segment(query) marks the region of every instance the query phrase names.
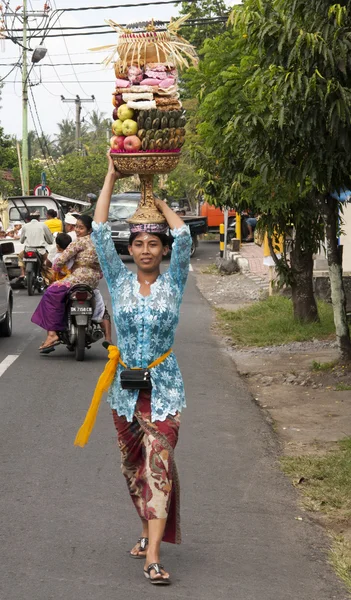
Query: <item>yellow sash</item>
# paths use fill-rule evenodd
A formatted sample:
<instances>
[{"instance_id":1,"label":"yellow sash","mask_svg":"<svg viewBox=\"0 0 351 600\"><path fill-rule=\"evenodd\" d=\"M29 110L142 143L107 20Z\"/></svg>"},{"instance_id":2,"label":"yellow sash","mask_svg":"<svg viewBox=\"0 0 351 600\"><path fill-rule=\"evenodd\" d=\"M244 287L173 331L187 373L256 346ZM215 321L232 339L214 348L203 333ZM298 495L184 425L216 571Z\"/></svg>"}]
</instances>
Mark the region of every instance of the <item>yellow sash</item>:
<instances>
[{"instance_id":1,"label":"yellow sash","mask_svg":"<svg viewBox=\"0 0 351 600\"><path fill-rule=\"evenodd\" d=\"M110 345L108 348L108 361L103 372L100 376L97 383L90 406L87 412L85 419L78 432L73 445L84 447L87 443L94 426L102 397L104 392L107 392L112 383L119 363L126 368L126 364L122 360L120 356L120 351L115 345ZM147 368L150 369L160 364L169 356L172 351L172 348L165 353L150 364Z\"/></svg>"}]
</instances>

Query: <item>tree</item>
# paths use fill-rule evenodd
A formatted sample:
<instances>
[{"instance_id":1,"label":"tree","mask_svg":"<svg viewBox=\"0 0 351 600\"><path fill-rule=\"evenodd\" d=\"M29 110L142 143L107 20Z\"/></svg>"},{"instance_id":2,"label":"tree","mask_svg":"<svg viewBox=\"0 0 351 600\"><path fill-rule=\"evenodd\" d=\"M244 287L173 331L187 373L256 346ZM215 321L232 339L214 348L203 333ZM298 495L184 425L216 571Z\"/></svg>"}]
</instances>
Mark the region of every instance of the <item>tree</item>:
<instances>
[{"instance_id":1,"label":"tree","mask_svg":"<svg viewBox=\"0 0 351 600\"><path fill-rule=\"evenodd\" d=\"M105 142L107 137L107 133L112 135L111 128L111 119L106 118L105 115L98 110L94 110L90 113L90 117L88 123L88 139L89 137L88 146L90 141L101 143Z\"/></svg>"},{"instance_id":2,"label":"tree","mask_svg":"<svg viewBox=\"0 0 351 600\"><path fill-rule=\"evenodd\" d=\"M322 230L315 201L306 202L306 194L302 194L297 185L286 182L283 177L268 177L261 173L258 158L254 165L251 160L251 145L254 141L244 119L235 130L235 135L228 135L228 126L241 112L248 119L268 108L264 96L259 99L256 93L252 95L246 84L257 68L257 55L244 53L242 37L229 31L204 43L199 70L191 69L188 74L188 86L192 94L198 90L199 106L196 116L198 137L193 144L192 153L198 168L200 183L205 198L214 204L245 208L249 207L261 215L260 225L271 235L284 234L294 226L294 235L289 240L290 252L285 252L280 260L276 260L280 283L291 285L295 318L305 322L318 320L318 313L313 290L313 255L318 249L322 234Z\"/></svg>"},{"instance_id":3,"label":"tree","mask_svg":"<svg viewBox=\"0 0 351 600\"><path fill-rule=\"evenodd\" d=\"M237 136L237 130L245 125L247 132L247 152L250 147L250 158L246 167L260 168L267 178L279 177L307 192L319 203L319 208L325 217L329 271L337 340L342 358L351 360L351 342L346 313L346 298L343 284L341 254L337 246L339 205L332 193L351 187L351 64L350 57L351 3L345 1L335 4L327 0L293 0L246 0L244 6L233 10L231 19L237 33L245 40L247 54L257 54L256 68L247 84L248 93L265 99L264 107L249 115L239 109L229 128L231 137Z\"/></svg>"},{"instance_id":4,"label":"tree","mask_svg":"<svg viewBox=\"0 0 351 600\"><path fill-rule=\"evenodd\" d=\"M191 20L204 19L209 19L209 22L199 23L190 26L185 24L181 29L181 35L198 49L200 49L206 39L210 39L220 34L223 30L224 23L223 20L216 22L210 20L221 16L225 20L229 15L228 8L224 0L202 0L198 2L182 2L181 8L179 12L182 15L189 14Z\"/></svg>"},{"instance_id":5,"label":"tree","mask_svg":"<svg viewBox=\"0 0 351 600\"><path fill-rule=\"evenodd\" d=\"M58 194L83 200L85 200L88 193L99 194L106 171L106 149L105 145L95 146L94 151L86 155L73 153L64 156L56 162L55 170L50 179L50 185Z\"/></svg>"}]
</instances>

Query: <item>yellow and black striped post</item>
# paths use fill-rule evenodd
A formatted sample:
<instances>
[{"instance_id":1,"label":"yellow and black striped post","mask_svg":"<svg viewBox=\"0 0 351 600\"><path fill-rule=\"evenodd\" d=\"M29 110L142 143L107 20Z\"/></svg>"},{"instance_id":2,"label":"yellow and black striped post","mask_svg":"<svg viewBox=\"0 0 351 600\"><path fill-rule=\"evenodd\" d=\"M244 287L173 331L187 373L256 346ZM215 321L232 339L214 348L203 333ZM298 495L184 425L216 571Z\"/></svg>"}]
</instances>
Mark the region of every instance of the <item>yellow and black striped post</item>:
<instances>
[{"instance_id":1,"label":"yellow and black striped post","mask_svg":"<svg viewBox=\"0 0 351 600\"><path fill-rule=\"evenodd\" d=\"M221 223L219 227L220 233L220 257L223 258L224 252L224 235L225 229L224 222L222 225Z\"/></svg>"}]
</instances>

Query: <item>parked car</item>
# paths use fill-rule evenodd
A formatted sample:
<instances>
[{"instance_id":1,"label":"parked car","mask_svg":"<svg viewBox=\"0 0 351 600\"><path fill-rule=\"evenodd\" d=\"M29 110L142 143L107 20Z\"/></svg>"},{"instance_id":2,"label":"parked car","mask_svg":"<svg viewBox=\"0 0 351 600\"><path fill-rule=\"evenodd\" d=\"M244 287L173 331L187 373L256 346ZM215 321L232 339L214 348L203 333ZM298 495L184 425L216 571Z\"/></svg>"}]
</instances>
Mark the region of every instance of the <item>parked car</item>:
<instances>
[{"instance_id":1,"label":"parked car","mask_svg":"<svg viewBox=\"0 0 351 600\"><path fill-rule=\"evenodd\" d=\"M116 249L119 254L128 255L128 247L130 232L129 225L127 221L134 213L140 200L140 192L127 192L111 196L111 201L109 215L109 222L111 226L112 237ZM182 216L182 218L189 227L192 238L191 256L194 256L198 243L198 236L207 232L207 217Z\"/></svg>"},{"instance_id":2,"label":"parked car","mask_svg":"<svg viewBox=\"0 0 351 600\"><path fill-rule=\"evenodd\" d=\"M4 263L3 257L12 254L14 251L14 246L13 242L2 241L0 244L0 336L6 337L10 337L12 333L12 320L13 294L10 285L6 267Z\"/></svg>"}]
</instances>

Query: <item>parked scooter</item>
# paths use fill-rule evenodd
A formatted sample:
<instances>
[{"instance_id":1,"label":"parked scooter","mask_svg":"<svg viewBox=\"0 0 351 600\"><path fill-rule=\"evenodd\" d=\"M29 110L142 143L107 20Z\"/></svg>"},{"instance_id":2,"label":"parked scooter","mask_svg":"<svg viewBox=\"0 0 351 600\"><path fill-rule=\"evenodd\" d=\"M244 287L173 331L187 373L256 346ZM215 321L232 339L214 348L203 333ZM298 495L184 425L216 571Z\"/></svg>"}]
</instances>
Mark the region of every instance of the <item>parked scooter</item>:
<instances>
[{"instance_id":1,"label":"parked scooter","mask_svg":"<svg viewBox=\"0 0 351 600\"><path fill-rule=\"evenodd\" d=\"M46 286L41 272L42 268L42 259L40 254L37 248L25 247L24 252L23 260L25 267L25 271L27 290L29 296L34 295L36 289L40 293L42 293Z\"/></svg>"},{"instance_id":2,"label":"parked scooter","mask_svg":"<svg viewBox=\"0 0 351 600\"><path fill-rule=\"evenodd\" d=\"M85 349L90 349L91 344L102 339L104 334L100 324L92 319L95 307L95 298L93 289L86 285L82 284L78 284L70 288L67 298L66 310L67 314L67 329L58 333L60 341L65 344L68 350L75 353L75 357L77 361L83 361L85 356Z\"/></svg>"}]
</instances>

